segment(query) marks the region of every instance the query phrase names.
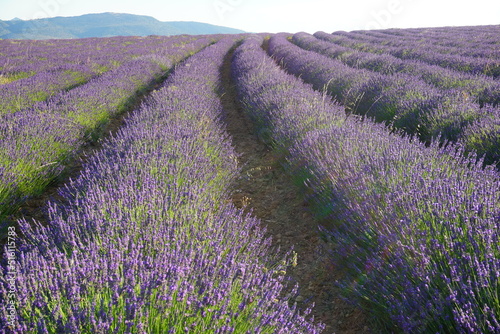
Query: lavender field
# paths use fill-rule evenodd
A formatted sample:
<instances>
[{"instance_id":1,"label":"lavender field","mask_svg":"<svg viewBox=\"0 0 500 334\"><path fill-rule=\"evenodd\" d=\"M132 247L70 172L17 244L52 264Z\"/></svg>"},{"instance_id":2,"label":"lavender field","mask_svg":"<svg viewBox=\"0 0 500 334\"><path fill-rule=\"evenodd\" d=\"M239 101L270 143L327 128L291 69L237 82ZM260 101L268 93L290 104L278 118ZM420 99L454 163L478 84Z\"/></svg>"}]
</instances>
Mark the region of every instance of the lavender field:
<instances>
[{"instance_id":1,"label":"lavender field","mask_svg":"<svg viewBox=\"0 0 500 334\"><path fill-rule=\"evenodd\" d=\"M0 217L3 251L0 280L0 333L500 333L500 117L500 25L426 29L401 29L343 32L92 38L72 40L26 41L0 40ZM285 190L278 179L287 179L301 202L292 215L287 212ZM248 156L254 153L253 137L273 165L258 161L248 169ZM241 182L268 183L275 192L267 193L244 189ZM313 222L308 232L293 229L310 215ZM286 203L278 209L259 209L259 202Z\"/></svg>"}]
</instances>

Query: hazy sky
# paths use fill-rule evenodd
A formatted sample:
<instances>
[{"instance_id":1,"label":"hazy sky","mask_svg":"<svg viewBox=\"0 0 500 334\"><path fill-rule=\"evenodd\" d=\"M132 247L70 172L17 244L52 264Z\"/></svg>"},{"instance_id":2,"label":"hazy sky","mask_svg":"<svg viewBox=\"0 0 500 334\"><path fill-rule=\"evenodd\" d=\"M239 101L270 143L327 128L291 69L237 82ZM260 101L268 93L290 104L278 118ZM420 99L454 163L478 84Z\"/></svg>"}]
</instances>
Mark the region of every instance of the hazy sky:
<instances>
[{"instance_id":1,"label":"hazy sky","mask_svg":"<svg viewBox=\"0 0 500 334\"><path fill-rule=\"evenodd\" d=\"M0 19L7 20L17 17L23 19L31 19L58 16L74 16L89 13L111 12L139 14L152 16L161 21L196 21L237 28L251 32L295 32L304 31L312 33L320 30L328 32L339 30L379 29L395 27L403 28L500 24L500 0L492 0L344 0L340 1L312 0L307 1L287 0L112 0L0 0Z\"/></svg>"}]
</instances>

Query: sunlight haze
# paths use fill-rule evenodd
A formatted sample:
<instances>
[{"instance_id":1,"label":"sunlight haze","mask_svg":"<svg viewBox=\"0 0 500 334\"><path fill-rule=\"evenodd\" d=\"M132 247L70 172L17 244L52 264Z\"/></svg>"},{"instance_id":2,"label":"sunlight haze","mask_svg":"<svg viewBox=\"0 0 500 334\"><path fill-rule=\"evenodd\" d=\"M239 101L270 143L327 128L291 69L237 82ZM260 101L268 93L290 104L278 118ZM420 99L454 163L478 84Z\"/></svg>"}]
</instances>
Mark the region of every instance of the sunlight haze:
<instances>
[{"instance_id":1,"label":"sunlight haze","mask_svg":"<svg viewBox=\"0 0 500 334\"><path fill-rule=\"evenodd\" d=\"M158 0L129 1L119 0L104 1L100 0L88 0L84 1L70 0L0 0L0 20L7 20L18 18L25 20L58 16L76 16L91 13L111 12L136 14L151 16L161 21L196 21L240 29L250 32L293 32L304 31L312 33L320 30L330 32L340 30L350 31L354 30L396 28L454 26L483 25L500 24L500 2L484 0L471 2L416 0L371 0L331 1L313 0L309 1L285 0L186 0L180 1Z\"/></svg>"}]
</instances>

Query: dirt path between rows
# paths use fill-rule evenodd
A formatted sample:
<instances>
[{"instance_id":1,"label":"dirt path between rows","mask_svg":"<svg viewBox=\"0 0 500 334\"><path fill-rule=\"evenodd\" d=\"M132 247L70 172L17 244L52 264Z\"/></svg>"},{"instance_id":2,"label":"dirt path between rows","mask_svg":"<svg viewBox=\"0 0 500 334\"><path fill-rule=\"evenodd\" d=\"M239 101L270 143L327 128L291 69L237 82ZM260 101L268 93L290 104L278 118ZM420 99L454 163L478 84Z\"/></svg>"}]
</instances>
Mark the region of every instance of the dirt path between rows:
<instances>
[{"instance_id":1,"label":"dirt path between rows","mask_svg":"<svg viewBox=\"0 0 500 334\"><path fill-rule=\"evenodd\" d=\"M258 139L250 121L239 104L234 84L231 79L231 65L232 51L226 57L221 73L223 87L222 102L224 107L227 130L232 137L232 145L240 156L239 163L242 167L242 173L239 179L234 182L232 200L236 206L251 209L254 215L262 221L275 245L287 250L293 247L298 256L298 265L287 272L293 282L298 282L299 290L298 305L303 309L314 303L312 314L316 320L324 323L327 327L322 333L372 333L376 332L362 311L341 299L339 289L332 284L338 275L323 250L323 242L319 236L317 225L308 209L308 205L300 194L298 188L284 171L280 164L280 158Z\"/></svg>"},{"instance_id":2,"label":"dirt path between rows","mask_svg":"<svg viewBox=\"0 0 500 334\"><path fill-rule=\"evenodd\" d=\"M298 255L298 265L288 271L292 284L299 283L299 296L296 300L302 310L315 303L311 314L316 320L326 324L325 334L336 333L354 334L359 333L375 333L374 327L360 309L352 306L340 297L341 291L332 284L339 275L331 265L323 249L323 242L317 232L317 225L298 189L280 165L280 158L260 141L255 134L251 121L247 118L237 100L235 88L231 79L230 68L232 51L226 57L221 73L223 87L222 102L226 113L225 118L228 132L232 137L232 143L240 156L239 163L242 167L241 177L233 184L232 200L236 206L251 209L254 215L262 221L273 241L274 245L279 246L286 251L292 247ZM72 160L63 176L54 181L42 195L30 199L10 218L15 226L18 218L35 219L43 223L46 219L45 204L50 200L58 200L58 189L72 177L78 175L87 158L101 147L100 142L85 144L78 156ZM128 112L124 112L110 121L101 138L105 138L117 132ZM150 92L159 86L163 80L154 84L143 94L138 96L129 110L134 110Z\"/></svg>"}]
</instances>

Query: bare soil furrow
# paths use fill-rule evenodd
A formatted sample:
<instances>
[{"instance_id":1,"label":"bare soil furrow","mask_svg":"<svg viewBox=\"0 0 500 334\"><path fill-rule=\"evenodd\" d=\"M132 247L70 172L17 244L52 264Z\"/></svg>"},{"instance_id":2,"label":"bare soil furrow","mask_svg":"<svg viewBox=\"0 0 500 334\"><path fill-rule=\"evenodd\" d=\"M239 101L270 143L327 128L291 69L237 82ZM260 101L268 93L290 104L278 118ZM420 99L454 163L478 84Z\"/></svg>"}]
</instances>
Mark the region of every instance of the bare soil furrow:
<instances>
[{"instance_id":1,"label":"bare soil furrow","mask_svg":"<svg viewBox=\"0 0 500 334\"><path fill-rule=\"evenodd\" d=\"M314 303L312 314L314 318L326 324L325 333L374 333L364 311L351 305L341 298L341 291L332 284L339 275L338 271L331 265L318 232L318 225L309 209L308 204L300 194L299 189L281 167L282 158L259 140L251 121L245 114L238 100L235 86L231 79L231 65L232 51L227 56L221 72L223 85L221 94L225 113L224 117L228 132L232 138L232 143L240 157L239 163L242 168L241 176L233 183L232 200L236 206L245 208L262 221L273 241L284 252L292 247L297 254L298 262L296 267L290 267L288 274L292 285L299 283L299 295L295 300L302 309Z\"/></svg>"}]
</instances>

